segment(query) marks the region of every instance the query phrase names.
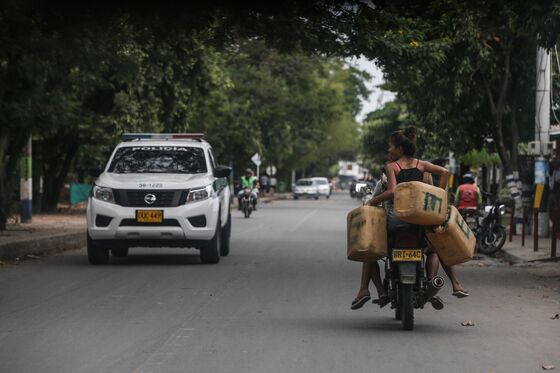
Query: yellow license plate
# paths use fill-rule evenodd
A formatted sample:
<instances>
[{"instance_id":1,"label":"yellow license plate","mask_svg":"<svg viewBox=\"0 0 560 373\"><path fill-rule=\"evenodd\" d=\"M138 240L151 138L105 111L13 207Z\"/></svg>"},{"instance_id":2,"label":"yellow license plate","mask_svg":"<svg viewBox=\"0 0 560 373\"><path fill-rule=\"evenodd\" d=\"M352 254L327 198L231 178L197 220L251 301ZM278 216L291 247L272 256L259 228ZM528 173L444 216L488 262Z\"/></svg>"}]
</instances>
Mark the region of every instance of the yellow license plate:
<instances>
[{"instance_id":1,"label":"yellow license plate","mask_svg":"<svg viewBox=\"0 0 560 373\"><path fill-rule=\"evenodd\" d=\"M418 249L393 249L392 256L392 260L396 262L405 261L407 261L418 262L422 260L422 250Z\"/></svg>"},{"instance_id":2,"label":"yellow license plate","mask_svg":"<svg viewBox=\"0 0 560 373\"><path fill-rule=\"evenodd\" d=\"M162 223L163 221L163 210L137 210L136 213L136 221L139 223Z\"/></svg>"}]
</instances>

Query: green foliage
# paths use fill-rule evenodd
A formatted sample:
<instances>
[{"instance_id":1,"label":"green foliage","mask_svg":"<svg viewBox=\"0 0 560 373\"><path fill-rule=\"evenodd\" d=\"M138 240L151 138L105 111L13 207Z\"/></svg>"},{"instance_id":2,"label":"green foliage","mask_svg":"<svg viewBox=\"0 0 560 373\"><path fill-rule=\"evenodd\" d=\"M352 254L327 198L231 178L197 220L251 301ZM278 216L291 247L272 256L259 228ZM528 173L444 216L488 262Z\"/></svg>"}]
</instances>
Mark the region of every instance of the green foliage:
<instances>
[{"instance_id":1,"label":"green foliage","mask_svg":"<svg viewBox=\"0 0 560 373\"><path fill-rule=\"evenodd\" d=\"M499 155L496 153L490 153L485 149L479 150L473 149L465 154L460 158L462 163L476 169L477 168L484 166L500 165L501 161Z\"/></svg>"},{"instance_id":2,"label":"green foliage","mask_svg":"<svg viewBox=\"0 0 560 373\"><path fill-rule=\"evenodd\" d=\"M69 172L84 176L90 167L104 164L123 132L205 132L219 159L224 162L232 161L238 170L248 167L251 154L259 151L266 164L275 164L281 171L293 168L326 171L341 157L351 158L357 150L358 125L354 117L360 110L360 98L368 93L363 81L369 78L365 73L345 65L340 58L309 54L296 46L282 52L258 37L241 36L235 20L224 38L224 27L230 22L216 13L211 22L202 22L195 16L172 18L175 22L165 25L166 19L156 17L148 22L132 12L117 12L112 16L98 18L89 13L79 14L69 24L61 23L60 15L55 10L29 15L14 11L0 14L0 140L0 200L9 198L17 188L17 165L23 143L31 132L38 141L34 151L45 179L43 209L55 209L60 191ZM260 28L257 21L245 30L251 33ZM186 24L174 23L181 18Z\"/></svg>"},{"instance_id":3,"label":"green foliage","mask_svg":"<svg viewBox=\"0 0 560 373\"><path fill-rule=\"evenodd\" d=\"M449 149L461 154L482 147L484 138L493 137L506 172L517 167L517 141L529 139L534 115L534 96L527 92L534 92L536 34L543 43L557 38L558 30L544 25L557 25L559 20L558 2L541 2L528 4L524 1L496 2L459 2L448 0L435 0L421 3L399 0L390 2L375 2L375 7L363 6L357 21L359 32L354 34L354 41L365 55L376 60L384 72L390 88L398 92L400 100L406 104L411 120L426 131L433 153L446 154Z\"/></svg>"}]
</instances>

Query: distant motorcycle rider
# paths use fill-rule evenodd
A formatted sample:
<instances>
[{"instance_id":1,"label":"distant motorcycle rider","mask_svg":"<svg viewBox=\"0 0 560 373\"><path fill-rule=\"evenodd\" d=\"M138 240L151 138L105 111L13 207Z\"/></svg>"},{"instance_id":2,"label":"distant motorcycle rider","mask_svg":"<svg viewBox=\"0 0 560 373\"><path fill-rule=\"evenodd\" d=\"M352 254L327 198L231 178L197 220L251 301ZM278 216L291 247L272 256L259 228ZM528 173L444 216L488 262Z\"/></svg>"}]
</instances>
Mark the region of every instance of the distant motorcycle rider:
<instances>
[{"instance_id":1,"label":"distant motorcycle rider","mask_svg":"<svg viewBox=\"0 0 560 373\"><path fill-rule=\"evenodd\" d=\"M249 168L245 170L245 175L241 177L241 189L238 194L238 202L239 210L241 207L241 201L243 197L244 191L248 187L251 191L251 199L253 202L253 209L256 210L256 206L258 197L258 183L257 179L254 175L253 171Z\"/></svg>"},{"instance_id":2,"label":"distant motorcycle rider","mask_svg":"<svg viewBox=\"0 0 560 373\"><path fill-rule=\"evenodd\" d=\"M462 178L462 183L458 188L456 192L455 199L455 203L456 207L460 210L465 209L475 209L479 208L482 204L482 195L479 188L475 183L475 179L473 173L466 173Z\"/></svg>"}]
</instances>

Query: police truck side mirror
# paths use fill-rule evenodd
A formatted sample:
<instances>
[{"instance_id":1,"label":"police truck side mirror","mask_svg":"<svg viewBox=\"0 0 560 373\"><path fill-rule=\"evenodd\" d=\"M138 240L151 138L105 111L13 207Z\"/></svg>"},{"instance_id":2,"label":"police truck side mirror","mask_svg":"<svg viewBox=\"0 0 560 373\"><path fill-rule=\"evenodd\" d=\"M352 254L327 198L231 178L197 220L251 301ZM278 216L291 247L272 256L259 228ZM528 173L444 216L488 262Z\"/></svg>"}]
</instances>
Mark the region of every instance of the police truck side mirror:
<instances>
[{"instance_id":1,"label":"police truck side mirror","mask_svg":"<svg viewBox=\"0 0 560 373\"><path fill-rule=\"evenodd\" d=\"M93 167L89 169L88 172L89 175L94 178L98 178L103 171L100 167Z\"/></svg>"},{"instance_id":2,"label":"police truck side mirror","mask_svg":"<svg viewBox=\"0 0 560 373\"><path fill-rule=\"evenodd\" d=\"M232 168L225 166L217 166L214 170L214 176L218 178L226 178L230 176L232 169Z\"/></svg>"}]
</instances>

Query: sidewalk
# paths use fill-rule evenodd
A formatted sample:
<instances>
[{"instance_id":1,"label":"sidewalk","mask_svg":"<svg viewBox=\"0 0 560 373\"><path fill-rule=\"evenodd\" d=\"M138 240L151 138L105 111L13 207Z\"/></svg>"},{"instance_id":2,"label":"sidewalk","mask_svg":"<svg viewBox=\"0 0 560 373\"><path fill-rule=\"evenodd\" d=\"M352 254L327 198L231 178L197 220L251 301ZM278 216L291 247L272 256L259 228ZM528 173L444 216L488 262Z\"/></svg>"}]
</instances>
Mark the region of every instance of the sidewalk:
<instances>
[{"instance_id":1,"label":"sidewalk","mask_svg":"<svg viewBox=\"0 0 560 373\"><path fill-rule=\"evenodd\" d=\"M86 227L85 210L68 213L44 214L34 214L32 222L23 224L21 223L9 224L6 231L0 231L0 260L21 260L54 253L67 250L76 249L84 246L86 242Z\"/></svg>"},{"instance_id":2,"label":"sidewalk","mask_svg":"<svg viewBox=\"0 0 560 373\"><path fill-rule=\"evenodd\" d=\"M533 235L526 235L525 240L525 245L522 247L522 240L520 235L514 235L512 238L512 242L509 242L509 232L508 237L502 249L505 259L513 262L514 263L520 263L538 261L545 261L550 260L551 248L551 238L545 238L539 237L538 251L534 252ZM557 255L560 255L560 239L557 242Z\"/></svg>"}]
</instances>

